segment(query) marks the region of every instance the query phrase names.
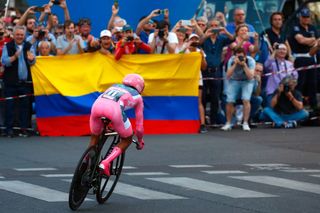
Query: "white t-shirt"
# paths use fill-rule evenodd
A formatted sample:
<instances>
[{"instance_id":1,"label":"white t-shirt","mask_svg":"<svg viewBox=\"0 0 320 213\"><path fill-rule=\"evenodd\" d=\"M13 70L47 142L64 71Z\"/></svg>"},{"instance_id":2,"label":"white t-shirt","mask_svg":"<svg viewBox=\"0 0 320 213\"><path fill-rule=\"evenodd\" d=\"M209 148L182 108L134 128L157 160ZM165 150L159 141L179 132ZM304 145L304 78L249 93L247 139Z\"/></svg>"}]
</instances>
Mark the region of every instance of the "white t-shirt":
<instances>
[{"instance_id":1,"label":"white t-shirt","mask_svg":"<svg viewBox=\"0 0 320 213\"><path fill-rule=\"evenodd\" d=\"M169 32L167 39L169 44L178 44L178 39L175 33L171 32ZM156 40L156 47L154 53L156 53L160 54L163 46L163 41L158 38L160 37L157 37ZM148 38L148 44L150 45L152 42L154 38L154 33L151 33ZM168 53L168 50L166 46L165 45L163 53Z\"/></svg>"}]
</instances>

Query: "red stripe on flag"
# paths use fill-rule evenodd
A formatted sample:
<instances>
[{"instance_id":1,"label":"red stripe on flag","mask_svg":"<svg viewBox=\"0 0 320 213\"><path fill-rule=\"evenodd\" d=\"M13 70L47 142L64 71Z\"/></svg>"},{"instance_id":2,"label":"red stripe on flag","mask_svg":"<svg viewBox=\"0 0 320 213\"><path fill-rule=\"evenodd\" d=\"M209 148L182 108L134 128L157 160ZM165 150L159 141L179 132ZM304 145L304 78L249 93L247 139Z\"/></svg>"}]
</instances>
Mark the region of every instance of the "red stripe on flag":
<instances>
[{"instance_id":1,"label":"red stripe on flag","mask_svg":"<svg viewBox=\"0 0 320 213\"><path fill-rule=\"evenodd\" d=\"M59 117L41 118L37 118L37 125L41 136L79 136L90 135L89 119L89 115L83 115L81 116L69 116ZM198 120L144 120L144 128L145 134L193 134L198 132L200 124ZM130 119L133 125L134 130L135 128L135 119Z\"/></svg>"}]
</instances>

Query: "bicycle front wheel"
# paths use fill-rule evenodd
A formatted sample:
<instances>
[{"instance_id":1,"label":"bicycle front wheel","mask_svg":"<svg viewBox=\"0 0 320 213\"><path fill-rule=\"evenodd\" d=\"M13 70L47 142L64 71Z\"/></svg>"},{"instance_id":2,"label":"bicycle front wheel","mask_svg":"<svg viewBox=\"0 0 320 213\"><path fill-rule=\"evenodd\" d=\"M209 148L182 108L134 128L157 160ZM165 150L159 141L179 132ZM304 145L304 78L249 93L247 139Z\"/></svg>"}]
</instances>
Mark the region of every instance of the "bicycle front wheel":
<instances>
[{"instance_id":1,"label":"bicycle front wheel","mask_svg":"<svg viewBox=\"0 0 320 213\"><path fill-rule=\"evenodd\" d=\"M99 204L102 204L108 200L108 199L111 195L118 181L121 174L121 173L125 158L125 153L122 153L122 154L112 161L110 165L110 177L107 176L103 174L99 177L98 181L98 185L97 189L96 198ZM111 153L111 152L113 148L116 144L114 142L110 147L107 153Z\"/></svg>"},{"instance_id":2,"label":"bicycle front wheel","mask_svg":"<svg viewBox=\"0 0 320 213\"><path fill-rule=\"evenodd\" d=\"M95 172L97 152L96 147L92 146L87 149L83 154L79 161L73 176L69 192L69 206L71 210L77 210L83 202L89 190L92 186L91 181L92 183L93 173Z\"/></svg>"}]
</instances>

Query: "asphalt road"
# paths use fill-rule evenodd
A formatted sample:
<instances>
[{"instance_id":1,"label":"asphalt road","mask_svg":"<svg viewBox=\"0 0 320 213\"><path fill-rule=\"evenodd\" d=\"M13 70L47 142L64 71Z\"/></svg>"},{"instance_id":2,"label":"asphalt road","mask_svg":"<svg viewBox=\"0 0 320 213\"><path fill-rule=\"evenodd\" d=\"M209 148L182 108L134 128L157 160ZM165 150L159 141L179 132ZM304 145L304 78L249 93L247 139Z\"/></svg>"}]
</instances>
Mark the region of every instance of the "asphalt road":
<instances>
[{"instance_id":1,"label":"asphalt road","mask_svg":"<svg viewBox=\"0 0 320 213\"><path fill-rule=\"evenodd\" d=\"M94 196L89 195L87 201L80 207L79 212L186 212L232 212L239 213L256 212L275 213L280 212L289 213L320 213L320 132L318 127L302 127L295 129L282 129L260 128L254 129L250 132L244 132L239 129L235 129L230 132L222 132L217 129L211 130L206 134L186 135L147 135L145 139L146 145L144 150L138 151L132 146L127 151L125 166L116 190L107 203L102 205L97 204ZM28 138L0 138L0 212L22 212L26 213L43 212L71 212L68 207L67 199L70 182L72 174L77 162L88 143L89 137L32 137Z\"/></svg>"}]
</instances>

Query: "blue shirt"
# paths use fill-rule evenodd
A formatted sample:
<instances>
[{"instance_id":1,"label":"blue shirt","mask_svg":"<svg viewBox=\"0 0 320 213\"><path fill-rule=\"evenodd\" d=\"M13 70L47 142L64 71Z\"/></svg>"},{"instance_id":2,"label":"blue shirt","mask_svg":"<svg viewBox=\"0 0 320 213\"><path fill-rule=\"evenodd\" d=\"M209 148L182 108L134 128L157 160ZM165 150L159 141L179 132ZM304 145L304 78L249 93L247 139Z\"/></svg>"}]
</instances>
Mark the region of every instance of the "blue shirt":
<instances>
[{"instance_id":1,"label":"blue shirt","mask_svg":"<svg viewBox=\"0 0 320 213\"><path fill-rule=\"evenodd\" d=\"M206 59L208 67L209 68L218 68L221 62L221 57L223 49L223 47L231 43L232 41L226 37L221 35L218 35L215 42L213 43L210 37L205 40L203 44L203 49L206 55Z\"/></svg>"},{"instance_id":2,"label":"blue shirt","mask_svg":"<svg viewBox=\"0 0 320 213\"><path fill-rule=\"evenodd\" d=\"M154 32L154 30L151 30L149 34L148 34L143 30L142 30L139 35L139 36L141 40L142 41L147 44L148 44L148 39L150 34ZM149 53L145 51L140 48L138 50L139 55L140 54L147 54Z\"/></svg>"},{"instance_id":3,"label":"blue shirt","mask_svg":"<svg viewBox=\"0 0 320 213\"><path fill-rule=\"evenodd\" d=\"M24 59L24 53L21 49L21 52L18 57L18 74L19 80L24 81L26 81L28 77L28 71L26 63L30 63L28 64L31 65L35 63L35 60L26 62ZM1 60L2 64L3 64L8 67L12 65L10 61L10 57L8 54L7 46L5 45L3 49L2 57ZM30 51L35 55L35 51L34 48L31 47ZM17 51L19 50L19 46L15 44ZM22 45L21 46L22 48Z\"/></svg>"},{"instance_id":4,"label":"blue shirt","mask_svg":"<svg viewBox=\"0 0 320 213\"><path fill-rule=\"evenodd\" d=\"M36 39L36 41L32 44L32 43L33 35L31 35L27 37L26 41L27 41L33 45L32 46L32 49L33 47L36 51L38 46L40 42L40 41ZM55 36L51 33L47 34L49 35L49 39L50 38L52 43L56 46L56 40ZM48 38L45 38L42 40L47 41L48 41ZM36 53L38 54L36 54L38 57L39 53L38 50Z\"/></svg>"}]
</instances>

